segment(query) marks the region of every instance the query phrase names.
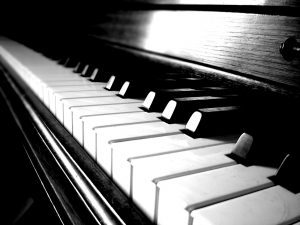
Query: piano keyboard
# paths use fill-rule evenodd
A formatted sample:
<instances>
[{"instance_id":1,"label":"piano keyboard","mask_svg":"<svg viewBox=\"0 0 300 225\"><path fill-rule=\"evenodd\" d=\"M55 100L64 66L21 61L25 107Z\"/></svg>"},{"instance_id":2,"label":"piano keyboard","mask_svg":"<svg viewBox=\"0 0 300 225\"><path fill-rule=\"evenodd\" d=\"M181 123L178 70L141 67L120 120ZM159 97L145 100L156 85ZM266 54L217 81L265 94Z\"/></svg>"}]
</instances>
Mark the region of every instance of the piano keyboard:
<instances>
[{"instance_id":1,"label":"piano keyboard","mask_svg":"<svg viewBox=\"0 0 300 225\"><path fill-rule=\"evenodd\" d=\"M240 159L246 159L254 140L250 135L230 132L211 135L200 135L204 132L201 126L219 129L218 124L230 127L236 120L240 123L239 102L235 95L222 89L218 94L213 95L207 89L216 89L220 87L204 87L201 91L193 89L188 95L186 87L175 87L182 90L181 94L169 95L168 101L161 99L165 106L152 109L151 104L153 100L159 106L159 97L161 93L154 88L147 96L132 98L123 97L130 82L125 80L120 90L108 90L116 77L104 82L91 82L101 75L98 68L91 69L88 65L77 66L76 71L81 71L82 77L71 68L64 67L40 54L10 40L0 40L0 57L15 70L15 71L97 163L140 208L155 224L178 224L182 225L211 224L300 224L300 193L295 193L273 181L272 177L276 176L277 169L261 165L244 165ZM187 119L179 118L183 114Z\"/></svg>"}]
</instances>

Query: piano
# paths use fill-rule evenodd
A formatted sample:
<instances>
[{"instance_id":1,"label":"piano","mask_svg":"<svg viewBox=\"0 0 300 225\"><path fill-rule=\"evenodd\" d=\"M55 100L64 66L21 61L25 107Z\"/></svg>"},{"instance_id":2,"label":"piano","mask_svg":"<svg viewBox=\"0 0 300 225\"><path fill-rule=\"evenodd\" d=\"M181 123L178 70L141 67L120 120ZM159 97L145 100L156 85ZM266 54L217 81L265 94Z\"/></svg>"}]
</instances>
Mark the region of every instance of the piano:
<instances>
[{"instance_id":1,"label":"piano","mask_svg":"<svg viewBox=\"0 0 300 225\"><path fill-rule=\"evenodd\" d=\"M34 11L22 11L23 20L18 22L2 20L0 43L0 92L4 161L10 160L4 171L8 187L6 204L16 203L24 188L35 196L26 200L25 205L17 216L8 216L8 224L25 224L33 207L39 208L30 223L73 224L177 224L181 225L214 224L281 224L300 225L299 151L300 31L299 2L291 0L285 1L241 1L137 0L131 1L121 0L98 8L94 5L79 7L74 11L58 10L56 16L44 12L25 17ZM37 17L44 25L36 25ZM83 16L82 11L90 12L88 16Z\"/></svg>"}]
</instances>

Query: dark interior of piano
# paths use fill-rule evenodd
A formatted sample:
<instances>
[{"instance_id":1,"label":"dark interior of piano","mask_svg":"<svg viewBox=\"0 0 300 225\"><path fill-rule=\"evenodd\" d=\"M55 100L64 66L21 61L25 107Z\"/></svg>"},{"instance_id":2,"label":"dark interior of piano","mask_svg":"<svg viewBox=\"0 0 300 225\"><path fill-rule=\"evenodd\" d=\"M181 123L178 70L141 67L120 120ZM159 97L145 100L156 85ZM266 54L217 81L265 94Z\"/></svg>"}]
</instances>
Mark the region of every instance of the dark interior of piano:
<instances>
[{"instance_id":1,"label":"dark interior of piano","mask_svg":"<svg viewBox=\"0 0 300 225\"><path fill-rule=\"evenodd\" d=\"M1 136L4 197L1 204L4 213L3 224L128 224L189 225L277 224L300 225L300 219L300 150L300 116L299 108L300 86L300 3L296 0L210 0L116 0L100 4L85 2L66 7L47 3L32 6L11 4L2 8L0 18L0 114L2 119Z\"/></svg>"}]
</instances>

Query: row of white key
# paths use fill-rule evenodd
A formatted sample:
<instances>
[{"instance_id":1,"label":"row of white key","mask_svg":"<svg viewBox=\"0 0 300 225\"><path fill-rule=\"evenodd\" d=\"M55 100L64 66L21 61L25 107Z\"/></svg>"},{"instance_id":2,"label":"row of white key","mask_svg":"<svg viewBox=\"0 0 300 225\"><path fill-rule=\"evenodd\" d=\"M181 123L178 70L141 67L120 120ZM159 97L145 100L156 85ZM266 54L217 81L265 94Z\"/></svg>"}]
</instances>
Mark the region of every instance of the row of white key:
<instances>
[{"instance_id":1,"label":"row of white key","mask_svg":"<svg viewBox=\"0 0 300 225\"><path fill-rule=\"evenodd\" d=\"M180 132L184 127L179 124L166 124L158 119L159 114L148 114L142 111L137 107L142 101L134 99L123 99L116 97L114 92L103 91L104 83L91 84L83 78L75 75L70 69L61 68L54 63L31 51L10 43L7 47L9 52L1 48L1 54L17 71L58 118L91 155L152 220L160 224L290 224L299 220L300 210L300 199L299 194L294 194L275 184L267 178L275 174L275 169L255 166L247 167L238 164L226 155L232 151L237 137L233 136L194 139Z\"/></svg>"}]
</instances>

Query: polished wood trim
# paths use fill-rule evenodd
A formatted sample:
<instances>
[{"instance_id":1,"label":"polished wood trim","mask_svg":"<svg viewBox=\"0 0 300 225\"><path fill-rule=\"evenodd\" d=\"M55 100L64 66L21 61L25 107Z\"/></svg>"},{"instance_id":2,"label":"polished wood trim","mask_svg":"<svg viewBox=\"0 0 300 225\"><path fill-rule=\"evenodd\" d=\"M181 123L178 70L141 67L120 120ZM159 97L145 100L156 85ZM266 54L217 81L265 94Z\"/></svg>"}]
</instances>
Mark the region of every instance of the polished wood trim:
<instances>
[{"instance_id":1,"label":"polished wood trim","mask_svg":"<svg viewBox=\"0 0 300 225\"><path fill-rule=\"evenodd\" d=\"M298 6L300 5L299 1L295 0L225 0L227 1L221 0L122 0L118 2L120 2L129 3L127 4L138 3L150 4L165 5L244 5L248 6L252 5L267 6Z\"/></svg>"},{"instance_id":2,"label":"polished wood trim","mask_svg":"<svg viewBox=\"0 0 300 225\"><path fill-rule=\"evenodd\" d=\"M267 0L229 0L225 1L221 0L180 0L121 0L117 1L113 1L113 3L109 3L104 5L100 8L95 8L91 5L86 9L92 13L88 16L94 20L98 17L97 12L123 10L164 10L199 11L233 12L262 14L275 15L300 16L299 15L300 4L299 1L293 0L283 1L285 0L273 0L275 1Z\"/></svg>"},{"instance_id":3,"label":"polished wood trim","mask_svg":"<svg viewBox=\"0 0 300 225\"><path fill-rule=\"evenodd\" d=\"M136 10L134 11L117 11L101 15L95 23L89 27L88 33L100 42L104 41L142 51L199 65L249 77L255 80L265 80L272 83L289 86L296 89L300 87L300 61L296 58L289 62L284 59L279 51L281 43L291 36L298 37L300 33L299 25L300 21L300 17L294 17L254 14L204 11L178 11L156 10L140 11ZM114 63L119 63L116 59Z\"/></svg>"}]
</instances>

